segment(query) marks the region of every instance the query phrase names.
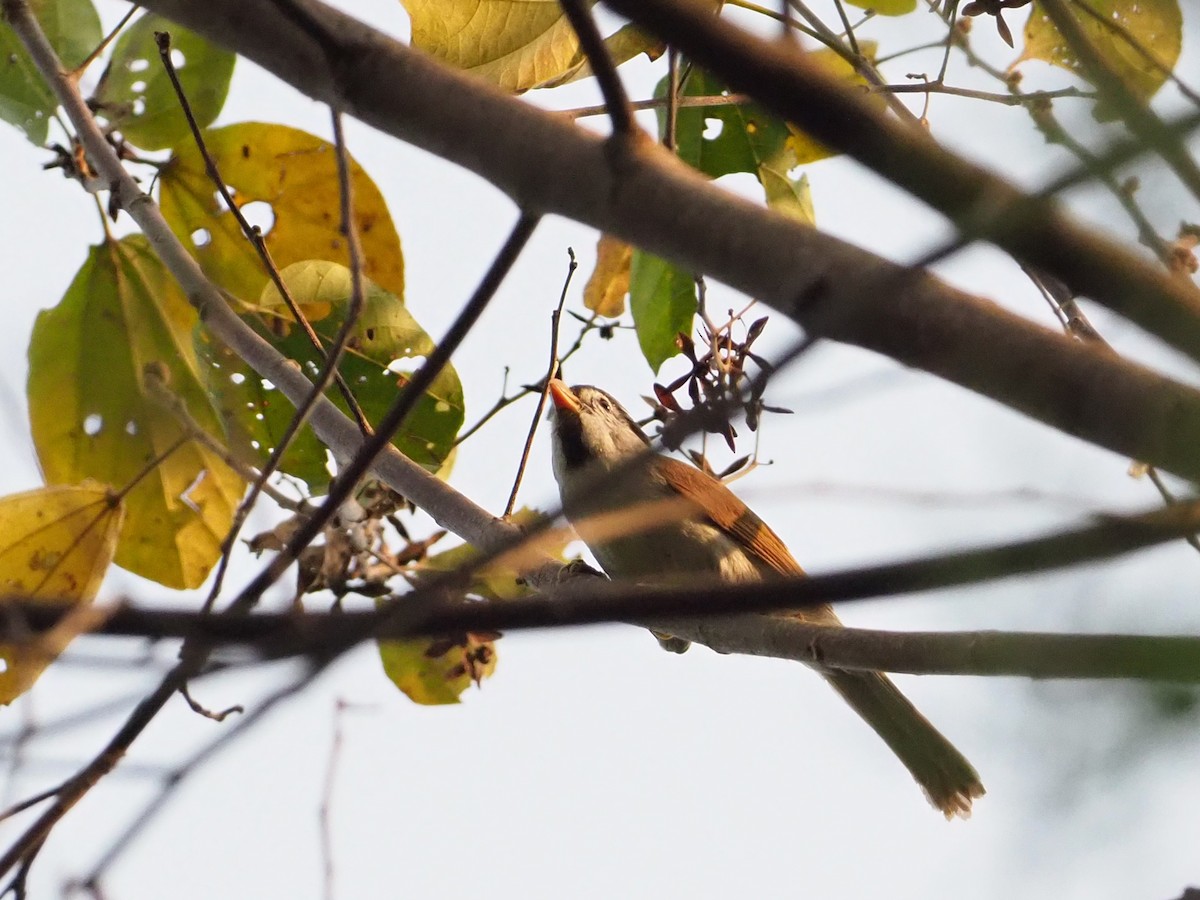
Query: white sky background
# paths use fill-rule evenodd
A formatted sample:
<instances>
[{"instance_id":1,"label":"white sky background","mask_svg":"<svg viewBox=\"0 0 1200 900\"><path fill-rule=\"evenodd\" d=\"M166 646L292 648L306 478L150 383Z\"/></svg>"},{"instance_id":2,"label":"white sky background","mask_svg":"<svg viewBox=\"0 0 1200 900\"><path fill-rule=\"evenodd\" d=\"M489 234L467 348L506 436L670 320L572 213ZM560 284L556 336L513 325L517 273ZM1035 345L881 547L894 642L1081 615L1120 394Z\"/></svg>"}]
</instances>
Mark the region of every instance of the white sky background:
<instances>
[{"instance_id":1,"label":"white sky background","mask_svg":"<svg viewBox=\"0 0 1200 900\"><path fill-rule=\"evenodd\" d=\"M323 893L318 816L338 697L367 707L346 715L332 811L338 897L871 897L1173 897L1200 880L1196 717L1164 722L1150 714L1145 692L1124 684L1035 684L1015 679L899 677L903 689L976 765L989 791L970 822L944 823L879 740L813 674L786 662L718 656L700 647L682 658L662 653L644 631L617 626L505 636L496 675L458 707L418 708L385 681L373 648L360 649L190 779L104 882L109 898L318 897ZM764 466L735 486L813 572L1037 533L1095 511L1153 506L1152 486L1126 477L1127 460L1082 444L954 387L855 349L822 345L774 384L768 400L797 410L763 428ZM1182 542L1117 563L995 586L843 607L847 622L876 627L1194 631L1200 620L1195 588L1200 558ZM7 438L0 493L39 486L24 404L25 351L36 312L57 303L100 231L91 199L56 172L39 171L47 157L6 126L0 133L6 209L0 228L8 300L0 308L0 413ZM352 122L350 149L384 192L404 244L409 308L434 337L443 332L491 260L517 214L509 201L476 177ZM548 321L573 246L582 263L569 300L575 310L593 258L594 232L554 218L545 222L455 362L466 386L469 423L497 397L505 364L514 384L537 380L546 364ZM143 767L174 764L231 725L202 720L176 700L135 745L126 769L105 780L58 826L34 869L34 896L54 895L65 880L84 874L155 788ZM844 159L810 167L819 227L903 262L914 258L945 234L939 220ZM1068 164L1033 131L1025 112L935 96L930 114L938 137L1033 187ZM159 671L58 664L6 719L8 736L31 714L38 721L150 689ZM533 401L511 408L462 449L452 483L488 509L503 509ZM242 60L220 122L279 121L329 137L329 112ZM121 716L30 743L6 799L18 799L65 778L115 731ZM975 249L940 267L946 278L1049 326L1053 318L1011 259ZM610 344L595 340L569 366L569 380L601 383L634 410L653 380L627 331ZM1170 176L1143 171L1141 202L1164 234L1196 211ZM209 679L195 687L208 707L254 702L282 677L277 670ZM1196 374L1129 327L1095 311L1094 322L1119 349L1195 381ZM521 501L547 506L556 500L544 432L536 446ZM1081 215L1132 236L1112 199L1090 189L1072 197ZM341 4L392 34L408 32L399 5ZM194 601L116 572L107 589L176 604ZM529 98L563 108L599 102L590 82ZM640 60L621 70L634 97L646 97L662 70ZM134 647L96 640L76 645L76 656L127 658ZM1059 104L1059 115L1085 135L1097 131L1084 107ZM795 333L776 314L763 344L781 348ZM976 45L1011 59L981 20ZM935 57L916 58L888 71L937 71ZM1177 71L1197 72L1194 30ZM714 285L713 310L743 302ZM110 25L125 7L103 0L99 8ZM1034 64L1027 83L1060 79ZM1173 94L1163 91L1163 111L1180 108ZM749 175L730 186L757 193Z\"/></svg>"}]
</instances>

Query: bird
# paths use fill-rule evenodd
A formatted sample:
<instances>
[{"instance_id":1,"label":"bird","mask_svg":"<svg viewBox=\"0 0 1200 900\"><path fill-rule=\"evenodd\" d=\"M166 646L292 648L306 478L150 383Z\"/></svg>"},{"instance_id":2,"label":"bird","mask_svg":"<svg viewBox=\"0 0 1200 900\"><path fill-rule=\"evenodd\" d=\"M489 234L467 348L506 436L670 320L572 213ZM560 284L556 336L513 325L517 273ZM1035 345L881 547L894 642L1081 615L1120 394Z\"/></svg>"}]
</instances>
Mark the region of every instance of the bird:
<instances>
[{"instance_id":1,"label":"bird","mask_svg":"<svg viewBox=\"0 0 1200 900\"><path fill-rule=\"evenodd\" d=\"M610 579L648 585L678 584L712 575L724 583L742 583L773 578L803 576L804 572L781 539L722 482L699 468L652 450L649 437L611 395L591 385L569 386L557 376L546 387L552 402L552 462L564 512ZM933 806L949 819L969 817L973 801L986 793L978 774L963 754L924 717L885 674L814 666L829 684L882 739L908 770ZM841 626L841 622L828 604L781 613L811 624ZM683 652L688 643L670 635L656 635L667 649Z\"/></svg>"}]
</instances>

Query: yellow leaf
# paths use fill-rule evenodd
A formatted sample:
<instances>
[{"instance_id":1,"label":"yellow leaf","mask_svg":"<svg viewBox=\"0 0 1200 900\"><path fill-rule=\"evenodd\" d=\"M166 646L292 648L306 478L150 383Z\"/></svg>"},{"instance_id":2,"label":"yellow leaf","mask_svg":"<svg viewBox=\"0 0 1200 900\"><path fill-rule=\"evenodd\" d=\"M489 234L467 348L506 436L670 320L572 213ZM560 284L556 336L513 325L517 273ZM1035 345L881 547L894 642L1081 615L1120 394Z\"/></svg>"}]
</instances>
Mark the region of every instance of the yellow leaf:
<instances>
[{"instance_id":1,"label":"yellow leaf","mask_svg":"<svg viewBox=\"0 0 1200 900\"><path fill-rule=\"evenodd\" d=\"M805 165L837 154L837 152L818 142L790 123L787 127L792 134L787 143L795 158L793 165ZM853 85L867 85L865 79L855 71L852 65L832 50L822 49L807 54L810 61L834 76ZM873 61L877 51L877 43L873 41L859 41L860 53L867 59ZM882 97L875 95L870 95L881 107L886 103Z\"/></svg>"},{"instance_id":2,"label":"yellow leaf","mask_svg":"<svg viewBox=\"0 0 1200 900\"><path fill-rule=\"evenodd\" d=\"M1093 47L1138 98L1147 100L1163 85L1179 59L1182 43L1182 17L1178 0L1077 0L1069 6ZM1041 60L1069 71L1086 80L1088 74L1040 5L1035 3L1024 30L1025 48L1010 69L1027 60ZM1111 119L1114 111L1097 110L1097 118ZM1151 61L1131 44L1131 39L1150 55ZM1097 14L1091 15L1081 8L1085 4Z\"/></svg>"},{"instance_id":3,"label":"yellow leaf","mask_svg":"<svg viewBox=\"0 0 1200 900\"><path fill-rule=\"evenodd\" d=\"M0 593L83 602L93 599L114 554L124 510L105 486L94 484L48 487L0 499ZM7 704L27 690L73 635L62 623L35 643L19 645L0 644L0 657L6 665L0 676L0 704Z\"/></svg>"},{"instance_id":4,"label":"yellow leaf","mask_svg":"<svg viewBox=\"0 0 1200 900\"><path fill-rule=\"evenodd\" d=\"M459 704L461 694L473 683L477 684L494 673L497 659L492 635L465 634L453 639L425 639L380 642L379 647L382 664L389 679L414 702L424 705Z\"/></svg>"},{"instance_id":5,"label":"yellow leaf","mask_svg":"<svg viewBox=\"0 0 1200 900\"><path fill-rule=\"evenodd\" d=\"M597 241L597 264L585 287L583 299L585 307L606 318L617 318L625 311L624 299L629 290L632 246L604 233Z\"/></svg>"},{"instance_id":6,"label":"yellow leaf","mask_svg":"<svg viewBox=\"0 0 1200 900\"><path fill-rule=\"evenodd\" d=\"M125 497L127 519L115 554L118 565L172 588L193 588L201 584L220 555L220 547L245 484L212 450L195 440L163 400L164 395L177 401L210 437L219 437L223 430L203 384L191 339L197 315L140 234L94 247L58 306L39 314L30 343L28 393L33 440L48 484L74 484L90 478L121 489L139 479Z\"/></svg>"},{"instance_id":7,"label":"yellow leaf","mask_svg":"<svg viewBox=\"0 0 1200 900\"><path fill-rule=\"evenodd\" d=\"M349 254L340 231L340 202L334 145L305 132L283 126L258 123L243 123L206 131L206 144L228 186L234 189L234 199L253 224L265 218L270 226L264 229L267 246L278 269L302 260L321 259L349 265ZM190 143L179 148L160 174L162 211L176 234L191 246L207 274L232 294L251 303L269 280L254 250L217 194L196 147ZM399 297L403 297L404 283L403 259L399 239L382 195L363 168L350 161L355 223L364 253L364 275Z\"/></svg>"},{"instance_id":8,"label":"yellow leaf","mask_svg":"<svg viewBox=\"0 0 1200 900\"><path fill-rule=\"evenodd\" d=\"M578 39L556 0L401 0L411 19L413 45L451 65L483 77L505 90L520 92L560 77L577 66L579 54Z\"/></svg>"}]
</instances>

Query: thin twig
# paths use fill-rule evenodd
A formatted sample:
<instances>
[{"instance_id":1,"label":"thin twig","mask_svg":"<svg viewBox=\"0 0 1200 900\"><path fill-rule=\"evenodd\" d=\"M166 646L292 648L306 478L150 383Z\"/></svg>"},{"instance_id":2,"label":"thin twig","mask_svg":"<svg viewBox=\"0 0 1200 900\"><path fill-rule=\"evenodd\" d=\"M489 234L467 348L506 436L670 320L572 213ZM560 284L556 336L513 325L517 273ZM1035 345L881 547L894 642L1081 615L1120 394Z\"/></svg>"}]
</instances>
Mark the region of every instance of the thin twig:
<instances>
[{"instance_id":1,"label":"thin twig","mask_svg":"<svg viewBox=\"0 0 1200 900\"><path fill-rule=\"evenodd\" d=\"M704 107L722 107L742 105L752 102L748 95L731 93L722 95L704 96L676 96L675 105L679 108ZM636 111L669 108L671 103L669 95L662 98L654 98L630 102L630 108ZM607 114L608 109L606 104L563 110L564 114L574 119Z\"/></svg>"},{"instance_id":2,"label":"thin twig","mask_svg":"<svg viewBox=\"0 0 1200 900\"><path fill-rule=\"evenodd\" d=\"M579 40L581 48L597 81L609 113L614 136L627 137L637 133L637 126L626 92L607 49L585 0L560 0L561 5Z\"/></svg>"},{"instance_id":3,"label":"thin twig","mask_svg":"<svg viewBox=\"0 0 1200 900\"><path fill-rule=\"evenodd\" d=\"M87 889L96 886L105 873L133 844L138 836L145 830L187 779L199 772L208 761L233 744L245 733L262 721L271 710L309 685L322 670L324 665L319 659L310 657L310 662L295 679L258 702L231 727L223 732L182 763L159 776L160 785L158 793L150 800L113 841L81 883Z\"/></svg>"},{"instance_id":4,"label":"thin twig","mask_svg":"<svg viewBox=\"0 0 1200 900\"><path fill-rule=\"evenodd\" d=\"M256 251L267 275L275 286L298 324L304 331L317 353L323 356L325 361L305 402L299 405L257 476L250 480L250 490L239 504L221 545L221 553L212 584L204 604L204 610L211 610L222 590L233 547L250 512L271 475L276 471L293 439L300 431L319 398L332 379L338 386L351 409L357 411L360 425L366 434L369 428L353 393L337 369L338 353L326 352L319 337L295 301L267 249L265 239L258 229L250 225L229 191L210 153L178 77L170 52L170 34L157 31L155 38L160 58L171 82L210 180L214 183L225 204Z\"/></svg>"},{"instance_id":5,"label":"thin twig","mask_svg":"<svg viewBox=\"0 0 1200 900\"><path fill-rule=\"evenodd\" d=\"M504 512L504 519L512 515L538 426L545 407L550 382L556 375L560 362L558 358L559 326L560 319L572 277L578 266L574 250L568 246L569 265L557 305L551 316L551 335L548 367L526 438L510 494Z\"/></svg>"},{"instance_id":6,"label":"thin twig","mask_svg":"<svg viewBox=\"0 0 1200 900\"><path fill-rule=\"evenodd\" d=\"M104 51L124 28L138 11L140 6L132 3L130 8L114 27L75 69L68 73L68 77L77 80L83 73Z\"/></svg>"},{"instance_id":7,"label":"thin twig","mask_svg":"<svg viewBox=\"0 0 1200 900\"><path fill-rule=\"evenodd\" d=\"M56 795L59 789L59 785L42 791L14 804L0 813L0 821L3 821L28 809Z\"/></svg>"}]
</instances>

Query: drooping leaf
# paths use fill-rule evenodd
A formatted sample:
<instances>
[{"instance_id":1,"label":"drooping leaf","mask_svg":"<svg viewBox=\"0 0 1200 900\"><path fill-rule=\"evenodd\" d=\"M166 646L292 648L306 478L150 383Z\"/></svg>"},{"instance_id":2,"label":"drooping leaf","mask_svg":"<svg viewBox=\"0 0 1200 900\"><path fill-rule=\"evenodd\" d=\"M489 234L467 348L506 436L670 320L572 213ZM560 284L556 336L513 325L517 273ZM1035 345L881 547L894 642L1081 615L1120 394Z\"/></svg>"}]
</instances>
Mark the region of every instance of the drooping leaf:
<instances>
[{"instance_id":1,"label":"drooping leaf","mask_svg":"<svg viewBox=\"0 0 1200 900\"><path fill-rule=\"evenodd\" d=\"M398 641L379 641L379 650L386 675L415 702L428 705L457 703L463 691L473 682L477 684L493 672L496 664L495 635L477 635L465 634L453 638L426 638ZM515 599L530 593L529 588L518 580L518 572L494 563L475 573L466 589L468 596L496 602ZM478 552L468 545L461 545L427 557L409 570L411 580L417 587L434 577L463 569L478 558ZM565 532L548 532L533 552L541 558L562 558L563 551L571 536ZM513 520L518 525L532 524L541 516L536 510L524 508L514 513Z\"/></svg>"},{"instance_id":2,"label":"drooping leaf","mask_svg":"<svg viewBox=\"0 0 1200 900\"><path fill-rule=\"evenodd\" d=\"M679 353L676 338L680 332L690 334L697 306L697 297L694 277L660 258L635 249L632 257L630 284L630 308L642 353L654 372L658 372L663 362Z\"/></svg>"},{"instance_id":3,"label":"drooping leaf","mask_svg":"<svg viewBox=\"0 0 1200 900\"><path fill-rule=\"evenodd\" d=\"M494 644L490 637L467 633L451 638L406 641L387 641L379 643L380 657L386 676L414 702L423 705L459 704L462 693L473 683L478 685L493 674L497 660Z\"/></svg>"},{"instance_id":4,"label":"drooping leaf","mask_svg":"<svg viewBox=\"0 0 1200 900\"><path fill-rule=\"evenodd\" d=\"M799 163L792 146L794 136L785 123L758 106L738 104L725 106L679 108L676 121L676 148L681 159L713 178L740 172L753 173L763 186L768 205L779 212L809 224L813 224L813 213L807 181L789 174ZM729 93L716 78L701 70L693 70L682 89L685 96L721 96ZM665 110L659 110L660 135L667 127ZM655 91L658 96L665 96L668 82L664 79Z\"/></svg>"},{"instance_id":5,"label":"drooping leaf","mask_svg":"<svg viewBox=\"0 0 1200 900\"><path fill-rule=\"evenodd\" d=\"M165 68L162 64L155 39L155 31L170 34L173 61L185 95L200 127L205 128L216 119L225 102L237 55L210 43L199 35L155 14L145 14L123 32L115 47L109 69L97 94L105 115L130 143L147 150L166 149L190 140L190 130Z\"/></svg>"},{"instance_id":6,"label":"drooping leaf","mask_svg":"<svg viewBox=\"0 0 1200 900\"><path fill-rule=\"evenodd\" d=\"M605 233L598 239L596 266L584 289L583 301L586 308L606 318L617 318L625 311L624 298L629 291L630 271L633 249L630 245Z\"/></svg>"},{"instance_id":7,"label":"drooping leaf","mask_svg":"<svg viewBox=\"0 0 1200 900\"><path fill-rule=\"evenodd\" d=\"M58 105L53 93L41 76L13 30L4 25L0 30L0 118L18 127L33 144L42 145L47 139L49 118ZM91 0L29 0L31 7L50 43L66 67L74 68L83 62L104 37L100 20Z\"/></svg>"},{"instance_id":8,"label":"drooping leaf","mask_svg":"<svg viewBox=\"0 0 1200 900\"><path fill-rule=\"evenodd\" d=\"M539 87L553 87L588 76L590 72L573 29L556 0L401 0L412 21L412 45L449 64L485 79L507 91L520 92ZM633 26L624 26L606 40L607 49L616 66L644 52L654 59L663 52L660 43Z\"/></svg>"},{"instance_id":9,"label":"drooping leaf","mask_svg":"<svg viewBox=\"0 0 1200 900\"><path fill-rule=\"evenodd\" d=\"M845 0L850 5L865 9L869 9L880 15L889 16L900 16L913 12L917 7L917 0Z\"/></svg>"},{"instance_id":10,"label":"drooping leaf","mask_svg":"<svg viewBox=\"0 0 1200 900\"><path fill-rule=\"evenodd\" d=\"M104 485L91 483L74 486L54 486L0 498L0 593L83 603L92 601L113 558L124 509ZM0 704L6 704L27 691L74 635L69 617L30 644L16 645L0 644L0 658L6 666L0 676Z\"/></svg>"},{"instance_id":11,"label":"drooping leaf","mask_svg":"<svg viewBox=\"0 0 1200 900\"><path fill-rule=\"evenodd\" d=\"M397 296L370 282L366 282L363 312L356 324L339 369L369 421L376 424L391 405L419 357L427 355L435 345ZM208 384L235 446L250 457L265 460L282 436L295 410L277 388L268 384L202 330L198 334L201 353L210 363L207 369ZM415 461L436 473L445 464L464 418L463 388L453 367L447 366L419 401L393 443ZM311 259L291 265L281 272L286 286L326 346L331 342L343 323L352 293L350 270L336 263ZM297 361L311 378L322 364L307 336L295 324L275 286L268 283L257 306L245 316L250 324L287 357ZM282 470L306 481L314 492L323 490L330 480L325 449L307 425L282 459ZM328 396L345 411L349 411L339 391L331 390ZM414 360L402 366L391 365L398 360Z\"/></svg>"},{"instance_id":12,"label":"drooping leaf","mask_svg":"<svg viewBox=\"0 0 1200 900\"><path fill-rule=\"evenodd\" d=\"M59 305L38 315L30 344L28 394L33 440L48 484L73 484L90 478L120 489L141 477L125 498L127 517L116 552L116 562L126 569L173 588L193 588L201 584L216 560L245 483L211 449L187 437L189 432L169 406L172 401L184 404L192 419L210 436L220 438L221 424L207 396L190 340L197 316L141 235L94 246Z\"/></svg>"},{"instance_id":13,"label":"drooping leaf","mask_svg":"<svg viewBox=\"0 0 1200 900\"><path fill-rule=\"evenodd\" d=\"M560 77L577 65L579 53L577 37L556 0L401 0L411 19L412 44L446 63L481 76L505 90L520 92Z\"/></svg>"},{"instance_id":14,"label":"drooping leaf","mask_svg":"<svg viewBox=\"0 0 1200 900\"><path fill-rule=\"evenodd\" d=\"M1080 0L1070 8L1093 47L1136 97L1145 100L1153 96L1164 83L1178 61L1182 45L1182 17L1178 0ZM1067 70L1086 80L1090 75L1039 4L1035 3L1024 30L1025 47L1013 67L1027 60L1040 60ZM1097 107L1096 116L1102 120L1115 118L1118 111ZM1098 15L1092 17L1077 6L1086 5ZM1151 56L1150 60L1130 43L1130 39Z\"/></svg>"},{"instance_id":15,"label":"drooping leaf","mask_svg":"<svg viewBox=\"0 0 1200 900\"><path fill-rule=\"evenodd\" d=\"M243 123L207 131L206 144L226 183L234 190L234 201L254 224L255 217L272 219L265 231L267 248L279 269L310 258L349 263L349 254L340 231L340 204L334 145L305 132L283 126L258 123ZM185 142L160 174L162 211L175 232L191 247L207 274L234 296L251 303L258 297L268 278L253 248L217 194L196 147ZM351 160L354 218L363 250L365 274L383 288L402 298L404 290L403 259L397 234L381 193L365 171Z\"/></svg>"}]
</instances>

